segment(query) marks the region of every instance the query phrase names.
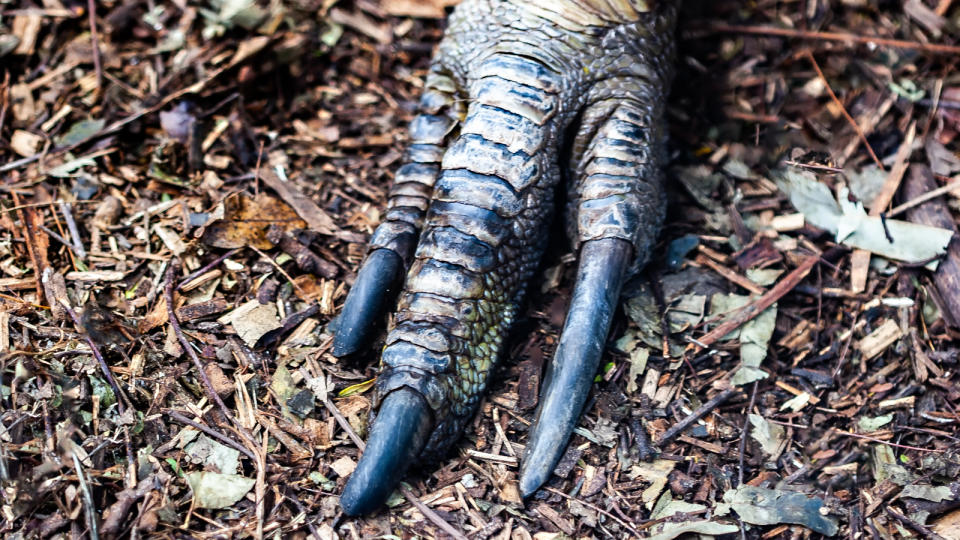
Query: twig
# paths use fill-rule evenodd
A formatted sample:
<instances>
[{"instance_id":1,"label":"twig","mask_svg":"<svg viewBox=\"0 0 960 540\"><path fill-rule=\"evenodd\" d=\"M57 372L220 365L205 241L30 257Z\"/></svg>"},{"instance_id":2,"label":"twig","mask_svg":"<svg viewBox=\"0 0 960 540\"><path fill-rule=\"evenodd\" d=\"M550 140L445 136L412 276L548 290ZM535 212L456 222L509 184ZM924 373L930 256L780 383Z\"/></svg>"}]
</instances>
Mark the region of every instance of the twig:
<instances>
[{"instance_id":1,"label":"twig","mask_svg":"<svg viewBox=\"0 0 960 540\"><path fill-rule=\"evenodd\" d=\"M662 434L657 440L657 445L661 446L680 434L695 422L735 395L740 392L736 389L727 389L699 407L689 415Z\"/></svg>"},{"instance_id":2,"label":"twig","mask_svg":"<svg viewBox=\"0 0 960 540\"><path fill-rule=\"evenodd\" d=\"M400 490L406 499L412 504L426 517L450 536L458 540L468 540L465 535L427 506L411 491L406 487L401 484Z\"/></svg>"},{"instance_id":3,"label":"twig","mask_svg":"<svg viewBox=\"0 0 960 540\"><path fill-rule=\"evenodd\" d=\"M831 88L830 84L818 64L811 51L807 50L805 53L823 84L829 95L834 102L840 109L845 118L855 131L857 135L880 170L886 170L882 162L875 153L865 135L859 125L853 118Z\"/></svg>"},{"instance_id":4,"label":"twig","mask_svg":"<svg viewBox=\"0 0 960 540\"><path fill-rule=\"evenodd\" d=\"M171 409L162 409L163 412L176 421L194 428L218 440L239 451L254 461L257 462L257 456L249 449L226 436L210 428L188 418Z\"/></svg>"},{"instance_id":5,"label":"twig","mask_svg":"<svg viewBox=\"0 0 960 540\"><path fill-rule=\"evenodd\" d=\"M889 506L884 506L885 512L906 527L921 535L921 537L932 540L946 540L944 537L923 526L907 517Z\"/></svg>"},{"instance_id":6,"label":"twig","mask_svg":"<svg viewBox=\"0 0 960 540\"><path fill-rule=\"evenodd\" d=\"M310 531L312 537L316 540L321 540L319 533L310 518L310 515L300 502L296 496L291 496L291 495L288 489L283 489L284 497L291 502L296 508L298 512L304 515L304 522Z\"/></svg>"},{"instance_id":7,"label":"twig","mask_svg":"<svg viewBox=\"0 0 960 540\"><path fill-rule=\"evenodd\" d=\"M183 287L201 275L209 271L220 264L227 258L237 253L242 248L234 248L221 255L208 264L203 266L180 280L175 290L179 292Z\"/></svg>"},{"instance_id":8,"label":"twig","mask_svg":"<svg viewBox=\"0 0 960 540\"><path fill-rule=\"evenodd\" d=\"M738 485L743 485L744 481L744 471L745 459L746 443L749 425L749 416L754 406L759 381L754 381L751 393L751 397L744 416L744 420L739 445L738 483Z\"/></svg>"},{"instance_id":9,"label":"twig","mask_svg":"<svg viewBox=\"0 0 960 540\"><path fill-rule=\"evenodd\" d=\"M197 372L197 376L201 381L208 398L219 408L224 417L236 425L240 425L215 390L198 356L184 335L178 321L175 311L173 289L173 284L175 272L180 267L179 260L175 260L167 267L167 275L165 276L164 295L170 325L177 339L184 351L190 358ZM253 441L247 441L248 445Z\"/></svg>"},{"instance_id":10,"label":"twig","mask_svg":"<svg viewBox=\"0 0 960 540\"><path fill-rule=\"evenodd\" d=\"M62 202L58 205L61 211L67 224L67 227L72 240L74 251L81 260L86 260L86 254L79 231L77 224L72 214L71 205L68 203Z\"/></svg>"},{"instance_id":11,"label":"twig","mask_svg":"<svg viewBox=\"0 0 960 540\"><path fill-rule=\"evenodd\" d=\"M784 162L785 164L797 167L836 173L842 173L844 169L820 164L808 163L802 163L790 160Z\"/></svg>"},{"instance_id":12,"label":"twig","mask_svg":"<svg viewBox=\"0 0 960 540\"><path fill-rule=\"evenodd\" d=\"M75 451L71 451L71 455L79 482L81 491L84 501L84 512L87 519L91 540L99 540L96 513L94 506L93 498L88 485L80 462Z\"/></svg>"},{"instance_id":13,"label":"twig","mask_svg":"<svg viewBox=\"0 0 960 540\"><path fill-rule=\"evenodd\" d=\"M861 434L837 430L835 428L834 432L839 435L855 438L867 440L892 447L907 450L911 450L920 452L935 453L943 453L945 450L937 449L931 449L893 443L877 438Z\"/></svg>"},{"instance_id":14,"label":"twig","mask_svg":"<svg viewBox=\"0 0 960 540\"><path fill-rule=\"evenodd\" d=\"M723 322L717 325L713 330L702 336L694 346L699 350L710 346L714 343L742 325L756 317L795 287L812 269L820 259L820 255L810 255L798 266L756 301L739 310Z\"/></svg>"},{"instance_id":15,"label":"twig","mask_svg":"<svg viewBox=\"0 0 960 540\"><path fill-rule=\"evenodd\" d=\"M871 203L869 212L870 216L881 216L882 221L886 216L883 211L889 206L900 187L904 175L909 164L908 160L912 152L914 139L916 138L916 121L912 121L909 126L902 142L895 155L895 161L880 190ZM883 222L885 230L887 225Z\"/></svg>"},{"instance_id":16,"label":"twig","mask_svg":"<svg viewBox=\"0 0 960 540\"><path fill-rule=\"evenodd\" d=\"M883 46L911 50L918 50L930 53L954 55L960 54L960 46L931 43L927 43L879 37L863 36L848 32L830 32L774 27L759 25L732 25L719 23L710 25L706 29L713 32L773 36L795 38L818 41L831 41Z\"/></svg>"},{"instance_id":17,"label":"twig","mask_svg":"<svg viewBox=\"0 0 960 540\"><path fill-rule=\"evenodd\" d=\"M573 496L551 487L545 487L544 489L551 492L590 508L617 522L638 538L642 538L643 536L639 531L634 528L630 524L623 520L597 506L582 499Z\"/></svg>"},{"instance_id":18,"label":"twig","mask_svg":"<svg viewBox=\"0 0 960 540\"><path fill-rule=\"evenodd\" d=\"M46 226L41 224L39 228L52 238L66 247L75 255L80 259L80 252L78 252L77 247L74 243L68 240L55 231Z\"/></svg>"},{"instance_id":19,"label":"twig","mask_svg":"<svg viewBox=\"0 0 960 540\"><path fill-rule=\"evenodd\" d=\"M126 396L121 391L110 369L99 348L82 324L78 316L64 299L60 303L74 324L77 330L84 338L90 348L114 394L118 397L117 405L122 414L125 410L124 399Z\"/></svg>"},{"instance_id":20,"label":"twig","mask_svg":"<svg viewBox=\"0 0 960 540\"><path fill-rule=\"evenodd\" d=\"M293 278L270 256L254 246L250 245L249 248L257 253L276 269L282 276L286 278L293 288L300 292L304 296L308 296L309 294L301 288Z\"/></svg>"},{"instance_id":21,"label":"twig","mask_svg":"<svg viewBox=\"0 0 960 540\"><path fill-rule=\"evenodd\" d=\"M327 396L323 401L324 405L333 416L342 429L346 432L349 437L362 452L365 448L365 443L356 433L345 417L342 414L334 403Z\"/></svg>"},{"instance_id":22,"label":"twig","mask_svg":"<svg viewBox=\"0 0 960 540\"><path fill-rule=\"evenodd\" d=\"M905 211L943 195L957 190L960 186L960 178L948 184L929 191L923 194L895 207L885 214L887 218L891 218Z\"/></svg>"},{"instance_id":23,"label":"twig","mask_svg":"<svg viewBox=\"0 0 960 540\"><path fill-rule=\"evenodd\" d=\"M87 0L88 17L91 35L91 42L93 62L96 76L97 87L98 91L102 89L102 84L103 74L98 39L98 33L96 23L96 0Z\"/></svg>"}]
</instances>

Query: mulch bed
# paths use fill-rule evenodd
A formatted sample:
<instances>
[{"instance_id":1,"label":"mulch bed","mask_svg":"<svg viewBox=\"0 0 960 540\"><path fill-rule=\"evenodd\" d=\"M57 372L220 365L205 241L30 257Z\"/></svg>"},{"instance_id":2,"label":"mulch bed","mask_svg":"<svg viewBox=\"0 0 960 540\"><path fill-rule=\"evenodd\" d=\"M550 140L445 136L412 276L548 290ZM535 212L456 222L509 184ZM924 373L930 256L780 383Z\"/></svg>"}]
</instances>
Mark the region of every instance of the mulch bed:
<instances>
[{"instance_id":1,"label":"mulch bed","mask_svg":"<svg viewBox=\"0 0 960 540\"><path fill-rule=\"evenodd\" d=\"M869 537L960 538L958 334L960 319L960 246L942 250L956 225L960 172L959 6L949 0L902 2L687 2L681 23L678 73L671 102L670 216L650 268L628 284L584 418L552 480L529 501L519 499L517 468L545 366L556 346L576 270L576 258L558 235L479 412L455 450L443 462L414 473L377 516L342 517L336 499L359 456L355 437L365 434L379 347L354 363L331 357L328 326L342 304L383 207L448 1L262 2L66 2L0 3L0 534L7 538L88 537L454 537L510 539L572 537L676 537L685 531L734 538Z\"/></svg>"}]
</instances>

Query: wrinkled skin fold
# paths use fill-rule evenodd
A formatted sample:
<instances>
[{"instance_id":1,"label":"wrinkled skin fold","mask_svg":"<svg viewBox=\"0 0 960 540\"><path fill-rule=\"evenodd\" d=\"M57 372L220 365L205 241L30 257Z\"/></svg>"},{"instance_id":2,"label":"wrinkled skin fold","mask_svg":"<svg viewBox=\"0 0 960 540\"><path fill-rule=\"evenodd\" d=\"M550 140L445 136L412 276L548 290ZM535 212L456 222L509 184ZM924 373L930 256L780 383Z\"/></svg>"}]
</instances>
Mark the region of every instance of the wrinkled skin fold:
<instances>
[{"instance_id":1,"label":"wrinkled skin fold","mask_svg":"<svg viewBox=\"0 0 960 540\"><path fill-rule=\"evenodd\" d=\"M466 0L454 10L427 77L417 116L410 126L410 144L390 192L386 216L371 239L368 254L345 303L332 352L341 357L369 348L372 332L391 303L391 290L400 289L393 328L388 333L376 386L376 417L366 449L340 500L346 514L373 512L382 504L410 464L440 458L459 437L477 407L529 283L543 255L556 208L558 187L565 191L567 235L580 256L577 281L558 349L548 368L536 424L531 430L521 468L521 493L527 497L548 480L576 425L598 365L623 281L646 262L663 221L664 107L671 76L675 4L659 0Z\"/></svg>"}]
</instances>

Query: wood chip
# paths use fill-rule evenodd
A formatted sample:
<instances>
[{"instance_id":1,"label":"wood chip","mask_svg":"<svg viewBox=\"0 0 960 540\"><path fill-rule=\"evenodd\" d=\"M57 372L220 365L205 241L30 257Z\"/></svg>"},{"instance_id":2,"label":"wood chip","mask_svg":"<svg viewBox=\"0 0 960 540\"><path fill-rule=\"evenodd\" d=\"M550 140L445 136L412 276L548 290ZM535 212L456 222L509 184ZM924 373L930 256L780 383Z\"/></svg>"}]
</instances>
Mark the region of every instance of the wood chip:
<instances>
[{"instance_id":1,"label":"wood chip","mask_svg":"<svg viewBox=\"0 0 960 540\"><path fill-rule=\"evenodd\" d=\"M33 287L36 282L32 277L27 278L0 278L0 291L15 291L29 289Z\"/></svg>"},{"instance_id":2,"label":"wood chip","mask_svg":"<svg viewBox=\"0 0 960 540\"><path fill-rule=\"evenodd\" d=\"M16 130L11 137L10 146L16 153L24 157L28 157L34 155L41 147L44 141L44 137L24 130Z\"/></svg>"},{"instance_id":3,"label":"wood chip","mask_svg":"<svg viewBox=\"0 0 960 540\"><path fill-rule=\"evenodd\" d=\"M543 503L535 506L535 510L555 525L567 535L573 535L575 531L574 523L564 518L555 510L549 506Z\"/></svg>"},{"instance_id":4,"label":"wood chip","mask_svg":"<svg viewBox=\"0 0 960 540\"><path fill-rule=\"evenodd\" d=\"M229 307L226 299L222 297L216 297L209 300L196 303L180 307L176 311L178 321L184 322L201 318L225 311Z\"/></svg>"},{"instance_id":5,"label":"wood chip","mask_svg":"<svg viewBox=\"0 0 960 540\"><path fill-rule=\"evenodd\" d=\"M347 477L355 470L357 463L349 457L344 456L330 464L330 467L341 477Z\"/></svg>"},{"instance_id":6,"label":"wood chip","mask_svg":"<svg viewBox=\"0 0 960 540\"><path fill-rule=\"evenodd\" d=\"M76 281L92 283L108 281L107 282L123 280L125 272L115 271L71 271L64 276L67 281Z\"/></svg>"},{"instance_id":7,"label":"wood chip","mask_svg":"<svg viewBox=\"0 0 960 540\"><path fill-rule=\"evenodd\" d=\"M10 315L6 311L0 310L0 351L10 351L10 340L9 325Z\"/></svg>"},{"instance_id":8,"label":"wood chip","mask_svg":"<svg viewBox=\"0 0 960 540\"><path fill-rule=\"evenodd\" d=\"M805 224L804 214L798 213L788 215L776 216L772 219L770 224L773 229L779 232L783 232L799 230L803 228Z\"/></svg>"},{"instance_id":9,"label":"wood chip","mask_svg":"<svg viewBox=\"0 0 960 540\"><path fill-rule=\"evenodd\" d=\"M887 348L898 340L902 335L900 327L891 319L887 319L883 324L861 340L857 346L866 359L870 359L884 352Z\"/></svg>"},{"instance_id":10,"label":"wood chip","mask_svg":"<svg viewBox=\"0 0 960 540\"><path fill-rule=\"evenodd\" d=\"M869 270L869 266L871 257L871 253L865 250L857 249L851 253L850 260L851 269L850 272L850 291L855 294L865 291Z\"/></svg>"},{"instance_id":11,"label":"wood chip","mask_svg":"<svg viewBox=\"0 0 960 540\"><path fill-rule=\"evenodd\" d=\"M901 408L912 408L915 402L915 396L909 396L902 398L885 400L881 401L878 406L881 410L885 410Z\"/></svg>"},{"instance_id":12,"label":"wood chip","mask_svg":"<svg viewBox=\"0 0 960 540\"><path fill-rule=\"evenodd\" d=\"M678 441L696 446L706 451L721 455L725 455L727 450L724 446L695 438L681 433L677 438Z\"/></svg>"},{"instance_id":13,"label":"wood chip","mask_svg":"<svg viewBox=\"0 0 960 540\"><path fill-rule=\"evenodd\" d=\"M19 15L14 17L12 23L12 34L20 40L19 44L13 52L14 54L30 56L34 55L37 41L37 37L42 25L42 17L39 15L32 14L28 15Z\"/></svg>"},{"instance_id":14,"label":"wood chip","mask_svg":"<svg viewBox=\"0 0 960 540\"><path fill-rule=\"evenodd\" d=\"M660 373L658 370L648 367L644 380L641 387L641 393L652 400L655 396L657 390Z\"/></svg>"}]
</instances>

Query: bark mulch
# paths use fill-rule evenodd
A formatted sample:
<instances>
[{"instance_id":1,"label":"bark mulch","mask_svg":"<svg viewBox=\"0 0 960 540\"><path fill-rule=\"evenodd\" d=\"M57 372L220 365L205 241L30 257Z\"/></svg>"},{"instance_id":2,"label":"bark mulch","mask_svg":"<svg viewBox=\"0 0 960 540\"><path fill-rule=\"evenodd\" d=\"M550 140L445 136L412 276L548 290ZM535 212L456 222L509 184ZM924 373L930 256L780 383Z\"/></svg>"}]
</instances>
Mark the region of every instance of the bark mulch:
<instances>
[{"instance_id":1,"label":"bark mulch","mask_svg":"<svg viewBox=\"0 0 960 540\"><path fill-rule=\"evenodd\" d=\"M960 243L951 239L960 209L960 74L960 5L950 0L755 2L686 2L680 26L678 73L670 105L669 221L648 269L628 284L585 415L551 481L527 502L517 494L518 464L569 298L577 262L559 230L477 417L447 459L411 474L381 513L356 519L342 516L337 501L366 431L378 344L359 362L332 358L329 326L346 296L401 159L409 121L451 0L257 1L0 1L0 533L6 538L226 537L299 538L437 537L518 539L711 536L733 538L960 538L958 340L960 333Z\"/></svg>"}]
</instances>

